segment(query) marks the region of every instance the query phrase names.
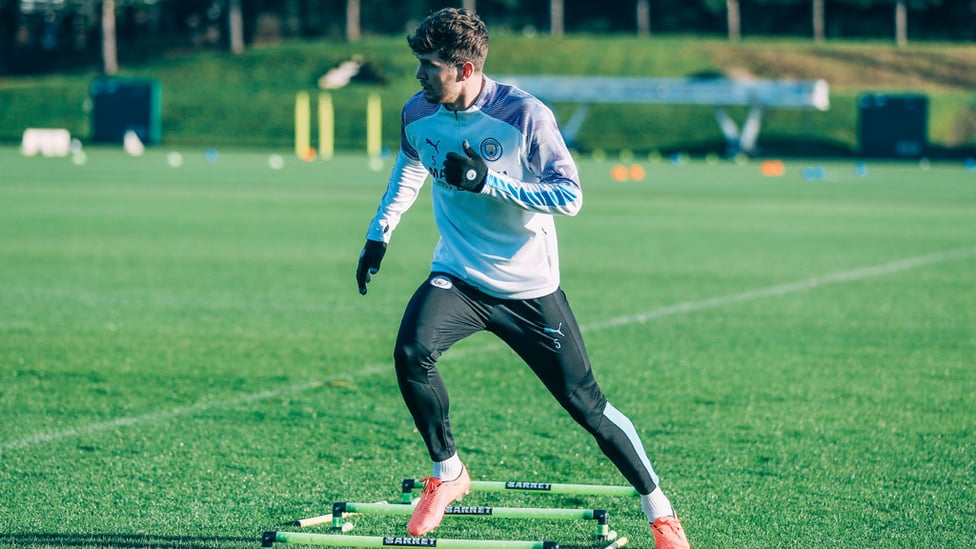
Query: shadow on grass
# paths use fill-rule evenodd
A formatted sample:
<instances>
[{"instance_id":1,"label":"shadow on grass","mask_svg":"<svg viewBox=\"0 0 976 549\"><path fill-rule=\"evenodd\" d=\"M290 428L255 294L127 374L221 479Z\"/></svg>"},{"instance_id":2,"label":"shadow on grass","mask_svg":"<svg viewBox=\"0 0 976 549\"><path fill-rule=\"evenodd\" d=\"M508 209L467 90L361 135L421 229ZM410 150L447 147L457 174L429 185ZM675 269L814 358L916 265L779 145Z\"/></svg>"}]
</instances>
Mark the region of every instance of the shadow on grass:
<instances>
[{"instance_id":1,"label":"shadow on grass","mask_svg":"<svg viewBox=\"0 0 976 549\"><path fill-rule=\"evenodd\" d=\"M261 546L260 536L249 537L205 536L185 536L115 533L0 533L0 547L43 547L47 546L65 548L152 549L172 548L177 549L236 549Z\"/></svg>"},{"instance_id":2,"label":"shadow on grass","mask_svg":"<svg viewBox=\"0 0 976 549\"><path fill-rule=\"evenodd\" d=\"M0 547L47 547L70 548L144 549L244 549L261 547L261 537L225 537L183 536L114 533L93 534L77 533L33 533L0 533ZM608 541L593 545L560 545L564 549L591 549L605 546Z\"/></svg>"}]
</instances>

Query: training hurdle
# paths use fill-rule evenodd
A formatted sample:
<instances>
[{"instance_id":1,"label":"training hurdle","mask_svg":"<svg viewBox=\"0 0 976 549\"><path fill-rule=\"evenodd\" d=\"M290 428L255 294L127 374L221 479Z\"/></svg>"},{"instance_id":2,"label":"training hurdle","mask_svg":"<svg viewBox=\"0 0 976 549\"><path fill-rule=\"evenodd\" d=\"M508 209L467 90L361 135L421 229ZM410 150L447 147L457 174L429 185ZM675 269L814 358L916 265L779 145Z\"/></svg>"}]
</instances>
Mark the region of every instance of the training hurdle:
<instances>
[{"instance_id":1,"label":"training hurdle","mask_svg":"<svg viewBox=\"0 0 976 549\"><path fill-rule=\"evenodd\" d=\"M303 528L323 524L333 524L333 514L329 514L301 519L288 523L289 525ZM389 505L389 502L383 500L372 503L372 505ZM341 515L343 518L356 514L351 512L345 512Z\"/></svg>"},{"instance_id":2,"label":"training hurdle","mask_svg":"<svg viewBox=\"0 0 976 549\"><path fill-rule=\"evenodd\" d=\"M344 534L355 527L345 518L355 515L411 515L416 502L412 495L413 490L425 487L424 479L408 478L401 481L401 505L382 501L372 503L334 502L331 514L293 521L290 525L302 527L331 523L334 533L328 534L298 532L266 531L262 537L262 547L269 548L275 543L285 543L341 547L439 547L451 549L483 548L488 549L558 549L559 543L551 541L444 539L406 536L361 536ZM452 505L445 508L445 515L460 516L475 516L497 518L559 520L593 520L597 522L596 536L600 540L612 542L606 549L616 549L625 546L629 540L609 529L609 512L601 509L530 508ZM570 495L621 496L627 497L640 496L634 488L627 486L511 481L472 481L470 491L501 492L510 491Z\"/></svg>"},{"instance_id":3,"label":"training hurdle","mask_svg":"<svg viewBox=\"0 0 976 549\"><path fill-rule=\"evenodd\" d=\"M597 524L596 536L601 540L608 540L612 534L609 528L609 514L606 510L598 509L536 508L521 508L478 506L463 506L453 505L445 508L445 515L502 518L563 520L595 520ZM335 502L332 509L332 527L336 530L344 530L349 523L345 522L345 517L351 514L400 515L410 515L415 507L411 505L399 505L367 503ZM612 538L616 537L614 532Z\"/></svg>"},{"instance_id":4,"label":"training hurdle","mask_svg":"<svg viewBox=\"0 0 976 549\"><path fill-rule=\"evenodd\" d=\"M559 543L550 541L485 540L444 539L440 538L418 538L406 536L356 536L336 534L325 534L267 531L262 534L262 548L270 548L275 543L287 543L309 545L344 547L436 547L444 549L559 549Z\"/></svg>"},{"instance_id":5,"label":"training hurdle","mask_svg":"<svg viewBox=\"0 0 976 549\"><path fill-rule=\"evenodd\" d=\"M548 482L496 481L471 481L471 491L494 492L503 492L507 491L573 495L618 496L640 496L637 490L629 486L546 483ZM411 503L413 490L423 488L424 484L422 479L409 478L401 481L401 503Z\"/></svg>"}]
</instances>

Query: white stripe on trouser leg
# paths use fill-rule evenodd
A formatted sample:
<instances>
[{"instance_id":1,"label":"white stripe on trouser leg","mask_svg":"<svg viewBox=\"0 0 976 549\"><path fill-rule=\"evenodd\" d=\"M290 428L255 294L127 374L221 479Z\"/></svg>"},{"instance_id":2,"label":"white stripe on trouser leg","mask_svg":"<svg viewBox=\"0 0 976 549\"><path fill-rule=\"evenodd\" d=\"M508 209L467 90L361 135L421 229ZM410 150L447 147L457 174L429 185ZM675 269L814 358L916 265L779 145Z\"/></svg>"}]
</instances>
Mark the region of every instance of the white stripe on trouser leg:
<instances>
[{"instance_id":1,"label":"white stripe on trouser leg","mask_svg":"<svg viewBox=\"0 0 976 549\"><path fill-rule=\"evenodd\" d=\"M627 437L636 453L649 474L655 486L659 485L659 479L652 467L639 437L633 424L628 417L618 410L608 401L604 410L603 415L612 423L622 430Z\"/></svg>"}]
</instances>

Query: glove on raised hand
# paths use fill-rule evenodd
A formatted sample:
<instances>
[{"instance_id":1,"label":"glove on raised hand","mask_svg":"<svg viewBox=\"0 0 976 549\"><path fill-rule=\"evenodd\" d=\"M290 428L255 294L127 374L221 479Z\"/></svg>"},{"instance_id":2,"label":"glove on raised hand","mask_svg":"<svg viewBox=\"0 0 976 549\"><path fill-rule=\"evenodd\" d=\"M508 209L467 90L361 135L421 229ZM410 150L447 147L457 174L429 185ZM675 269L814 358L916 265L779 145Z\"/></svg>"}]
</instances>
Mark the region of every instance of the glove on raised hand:
<instances>
[{"instance_id":1,"label":"glove on raised hand","mask_svg":"<svg viewBox=\"0 0 976 549\"><path fill-rule=\"evenodd\" d=\"M366 284L370 282L371 276L378 272L387 247L386 243L381 241L367 240L360 256L356 273L356 278L358 285L360 294L364 296L367 292Z\"/></svg>"},{"instance_id":2,"label":"glove on raised hand","mask_svg":"<svg viewBox=\"0 0 976 549\"><path fill-rule=\"evenodd\" d=\"M463 143L463 149L467 158L455 152L448 153L444 162L444 176L449 184L467 191L478 193L483 188L488 170L486 163L470 145L466 139Z\"/></svg>"}]
</instances>

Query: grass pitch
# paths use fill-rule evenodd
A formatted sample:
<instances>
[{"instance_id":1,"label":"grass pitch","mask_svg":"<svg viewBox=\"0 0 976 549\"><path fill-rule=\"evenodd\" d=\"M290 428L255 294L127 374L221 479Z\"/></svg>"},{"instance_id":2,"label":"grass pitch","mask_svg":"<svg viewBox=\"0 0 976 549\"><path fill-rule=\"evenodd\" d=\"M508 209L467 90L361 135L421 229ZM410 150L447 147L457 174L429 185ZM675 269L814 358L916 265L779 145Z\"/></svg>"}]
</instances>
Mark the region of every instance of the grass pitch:
<instances>
[{"instance_id":1,"label":"grass pitch","mask_svg":"<svg viewBox=\"0 0 976 549\"><path fill-rule=\"evenodd\" d=\"M0 165L0 545L32 548L258 548L260 534L293 520L330 512L332 501L397 501L401 478L427 475L429 463L396 388L389 355L402 308L426 274L436 236L426 192L404 220L366 297L358 296L353 274L365 231L385 186L387 170L371 171L365 158L349 156L307 164L287 158L283 170L270 169L267 152L224 152L212 163L199 151L183 151L183 166L171 168L162 149L132 159L113 149L89 149L84 166L65 159L26 159L13 149L1 149ZM583 327L596 374L614 404L633 418L695 547L970 547L976 544L976 444L976 174L959 165L869 164L867 176L857 176L852 162L825 164L825 180L805 181L802 168L819 163L789 160L785 177L762 178L757 164L643 162L648 177L640 182L612 182L613 161L580 160L586 200L579 217L559 220L564 286ZM462 456L476 479L623 484L590 439L559 409L517 357L486 334L459 343L442 361ZM589 523L447 517L436 535L443 538L550 539L574 549L602 548ZM477 505L606 508L613 528L643 548L654 544L635 500L593 497L473 494L464 502ZM364 516L352 519L360 535L402 534L405 518Z\"/></svg>"}]
</instances>

